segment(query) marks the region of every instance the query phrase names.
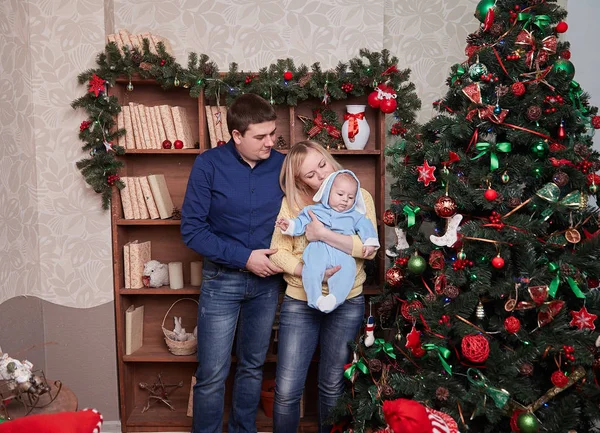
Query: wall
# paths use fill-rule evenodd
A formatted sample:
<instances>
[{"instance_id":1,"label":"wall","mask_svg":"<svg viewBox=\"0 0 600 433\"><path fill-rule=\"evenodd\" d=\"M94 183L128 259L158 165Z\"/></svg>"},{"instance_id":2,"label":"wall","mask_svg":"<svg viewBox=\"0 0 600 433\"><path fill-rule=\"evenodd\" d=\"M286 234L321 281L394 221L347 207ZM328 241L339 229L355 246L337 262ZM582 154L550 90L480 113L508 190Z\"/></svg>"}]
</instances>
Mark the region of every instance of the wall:
<instances>
[{"instance_id":1,"label":"wall","mask_svg":"<svg viewBox=\"0 0 600 433\"><path fill-rule=\"evenodd\" d=\"M431 116L431 103L445 92L445 79L451 65L464 59L465 37L479 25L472 15L478 0L378 0L367 2L363 0L189 0L169 3L162 0L63 0L43 1L5 0L0 3L0 85L0 229L0 345L7 352L30 358L52 378L60 379L77 392L81 407L96 406L108 420L118 419L114 339L110 225L108 213L101 210L100 199L85 184L74 163L84 156L77 135L83 113L73 111L68 105L87 90L77 84L76 75L94 65L94 58L104 45L105 35L123 27L134 32L150 31L169 38L180 63L186 64L188 51L208 54L224 71L233 60L246 70L255 70L283 57L292 57L299 63L310 65L318 60L325 69L357 55L360 47L376 50L387 48L400 59L399 66L413 68L412 78L423 102L422 122ZM573 60L585 90L593 89L583 82L594 69L587 67L595 40L582 25L582 42L588 49L578 52L573 46ZM576 1L587 4L572 16L568 36L578 35L574 19L594 22L588 11L595 10L591 1Z\"/></svg>"}]
</instances>

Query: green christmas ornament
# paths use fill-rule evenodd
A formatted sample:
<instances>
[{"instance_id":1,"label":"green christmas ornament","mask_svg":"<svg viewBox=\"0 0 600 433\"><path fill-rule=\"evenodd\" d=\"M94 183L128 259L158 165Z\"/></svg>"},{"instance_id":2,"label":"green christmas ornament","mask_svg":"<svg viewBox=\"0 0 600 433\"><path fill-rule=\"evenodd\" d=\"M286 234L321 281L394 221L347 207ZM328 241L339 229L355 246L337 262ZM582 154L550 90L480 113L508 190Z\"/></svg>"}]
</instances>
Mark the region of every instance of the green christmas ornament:
<instances>
[{"instance_id":1,"label":"green christmas ornament","mask_svg":"<svg viewBox=\"0 0 600 433\"><path fill-rule=\"evenodd\" d=\"M409 272L418 275L422 274L425 271L426 267L426 262L424 258L418 255L414 255L409 259L407 267Z\"/></svg>"},{"instance_id":2,"label":"green christmas ornament","mask_svg":"<svg viewBox=\"0 0 600 433\"><path fill-rule=\"evenodd\" d=\"M502 183L506 184L510 181L510 177L507 172L508 171L504 171L504 172L501 177L501 179Z\"/></svg>"},{"instance_id":3,"label":"green christmas ornament","mask_svg":"<svg viewBox=\"0 0 600 433\"><path fill-rule=\"evenodd\" d=\"M535 142L531 149L533 154L538 158L544 158L547 154L549 150L549 146L547 142L547 141L542 140Z\"/></svg>"},{"instance_id":4,"label":"green christmas ornament","mask_svg":"<svg viewBox=\"0 0 600 433\"><path fill-rule=\"evenodd\" d=\"M597 184L593 183L589 186L589 192L595 194L598 190L598 188Z\"/></svg>"},{"instance_id":5,"label":"green christmas ornament","mask_svg":"<svg viewBox=\"0 0 600 433\"><path fill-rule=\"evenodd\" d=\"M489 9L493 8L495 4L495 0L481 0L476 7L475 16L480 22L484 22L484 21L489 10Z\"/></svg>"},{"instance_id":6,"label":"green christmas ornament","mask_svg":"<svg viewBox=\"0 0 600 433\"><path fill-rule=\"evenodd\" d=\"M560 59L556 60L553 66L553 70L556 71L564 71L567 75L567 79L572 80L575 74L575 68L573 64L569 60L563 59Z\"/></svg>"},{"instance_id":7,"label":"green christmas ornament","mask_svg":"<svg viewBox=\"0 0 600 433\"><path fill-rule=\"evenodd\" d=\"M542 175L542 168L540 167L535 167L533 171L534 174L536 178L540 178Z\"/></svg>"},{"instance_id":8,"label":"green christmas ornament","mask_svg":"<svg viewBox=\"0 0 600 433\"><path fill-rule=\"evenodd\" d=\"M485 64L483 64L478 62L473 64L469 67L469 77L474 81L478 81L480 80L482 75L488 74L488 70Z\"/></svg>"},{"instance_id":9,"label":"green christmas ornament","mask_svg":"<svg viewBox=\"0 0 600 433\"><path fill-rule=\"evenodd\" d=\"M535 433L539 431L539 423L533 414L526 412L519 415L517 419L517 425L521 433Z\"/></svg>"},{"instance_id":10,"label":"green christmas ornament","mask_svg":"<svg viewBox=\"0 0 600 433\"><path fill-rule=\"evenodd\" d=\"M549 202L554 203L558 201L560 193L560 189L555 183L549 182L537 191L536 190L536 195L541 198Z\"/></svg>"},{"instance_id":11,"label":"green christmas ornament","mask_svg":"<svg viewBox=\"0 0 600 433\"><path fill-rule=\"evenodd\" d=\"M461 249L460 252L457 253L457 259L461 260L465 260L467 257L466 253Z\"/></svg>"}]
</instances>

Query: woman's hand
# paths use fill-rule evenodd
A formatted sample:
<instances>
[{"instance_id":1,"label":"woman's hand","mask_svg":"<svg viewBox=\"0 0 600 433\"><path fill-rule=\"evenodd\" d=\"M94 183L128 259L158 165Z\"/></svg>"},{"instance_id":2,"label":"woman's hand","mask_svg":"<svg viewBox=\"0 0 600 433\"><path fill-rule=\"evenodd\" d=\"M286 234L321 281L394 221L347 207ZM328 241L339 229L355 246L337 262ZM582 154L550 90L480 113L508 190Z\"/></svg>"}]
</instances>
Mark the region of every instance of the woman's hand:
<instances>
[{"instance_id":1,"label":"woman's hand","mask_svg":"<svg viewBox=\"0 0 600 433\"><path fill-rule=\"evenodd\" d=\"M308 212L312 220L306 227L305 232L305 236L309 242L318 241L322 241L327 232L329 231L324 225L315 215L310 209Z\"/></svg>"}]
</instances>

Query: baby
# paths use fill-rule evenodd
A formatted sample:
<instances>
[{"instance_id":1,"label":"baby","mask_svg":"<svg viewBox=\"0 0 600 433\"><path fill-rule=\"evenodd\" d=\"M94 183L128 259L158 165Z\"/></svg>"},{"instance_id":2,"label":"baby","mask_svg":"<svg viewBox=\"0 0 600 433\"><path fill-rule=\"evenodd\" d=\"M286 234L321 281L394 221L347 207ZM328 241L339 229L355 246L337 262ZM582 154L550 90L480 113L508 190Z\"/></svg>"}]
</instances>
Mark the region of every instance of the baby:
<instances>
[{"instance_id":1,"label":"baby","mask_svg":"<svg viewBox=\"0 0 600 433\"><path fill-rule=\"evenodd\" d=\"M363 242L363 257L369 256L380 246L375 228L371 222L365 215L366 209L360 188L360 183L354 173L348 170L340 170L327 177L313 198L316 204L305 207L295 219L280 218L276 223L285 235L298 236L304 234L306 225L312 221L308 211L312 211L323 224L332 231L346 235L358 234ZM302 280L307 295L308 305L328 314L343 303L353 287L356 276L356 263L354 258L348 254L321 241L309 242L303 254ZM329 295L322 296L322 282L326 269L341 265L341 269L328 279Z\"/></svg>"}]
</instances>

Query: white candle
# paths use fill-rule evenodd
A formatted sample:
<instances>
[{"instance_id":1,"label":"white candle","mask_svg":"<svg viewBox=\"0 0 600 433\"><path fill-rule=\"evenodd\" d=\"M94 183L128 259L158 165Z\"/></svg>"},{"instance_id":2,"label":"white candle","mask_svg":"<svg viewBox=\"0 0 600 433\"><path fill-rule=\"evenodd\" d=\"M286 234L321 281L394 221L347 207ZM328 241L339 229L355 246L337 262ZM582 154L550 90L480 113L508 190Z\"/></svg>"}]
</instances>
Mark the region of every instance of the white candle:
<instances>
[{"instance_id":1,"label":"white candle","mask_svg":"<svg viewBox=\"0 0 600 433\"><path fill-rule=\"evenodd\" d=\"M191 286L201 286L202 278L202 262L198 261L192 261L190 264L191 269L190 276L190 282Z\"/></svg>"},{"instance_id":2,"label":"white candle","mask_svg":"<svg viewBox=\"0 0 600 433\"><path fill-rule=\"evenodd\" d=\"M170 262L168 265L169 270L169 274L170 288L173 289L181 289L184 287L183 282L183 275L182 262Z\"/></svg>"}]
</instances>

